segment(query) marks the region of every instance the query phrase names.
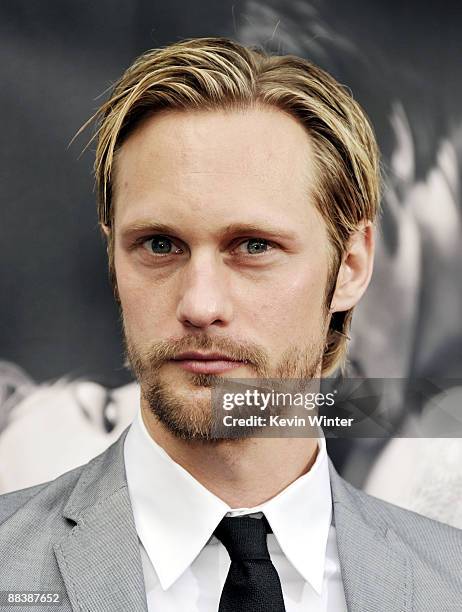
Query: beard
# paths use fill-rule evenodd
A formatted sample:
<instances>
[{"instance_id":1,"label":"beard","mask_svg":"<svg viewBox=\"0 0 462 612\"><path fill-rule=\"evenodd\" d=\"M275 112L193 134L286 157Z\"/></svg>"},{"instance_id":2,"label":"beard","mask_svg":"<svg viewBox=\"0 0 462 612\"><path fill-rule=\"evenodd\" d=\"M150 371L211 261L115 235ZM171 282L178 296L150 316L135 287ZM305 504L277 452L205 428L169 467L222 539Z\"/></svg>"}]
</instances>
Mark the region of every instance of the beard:
<instances>
[{"instance_id":1,"label":"beard","mask_svg":"<svg viewBox=\"0 0 462 612\"><path fill-rule=\"evenodd\" d=\"M317 337L303 347L292 347L284 352L275 367L271 368L269 357L264 349L252 343L239 343L224 337L212 337L205 334L189 335L176 340L164 340L156 342L146 351L141 350L131 341L124 324L124 335L126 359L139 383L142 397L152 414L171 434L182 440L216 442L225 438L217 438L214 432L215 419L212 407L211 387L228 383L231 378L210 374L185 372L190 385L182 383L176 388L162 370L162 365L184 351L202 351L224 353L232 360L241 361L253 370L256 379L295 379L312 380L318 372L322 361L326 338L326 321ZM252 427L240 433L239 438L245 438L252 435Z\"/></svg>"}]
</instances>

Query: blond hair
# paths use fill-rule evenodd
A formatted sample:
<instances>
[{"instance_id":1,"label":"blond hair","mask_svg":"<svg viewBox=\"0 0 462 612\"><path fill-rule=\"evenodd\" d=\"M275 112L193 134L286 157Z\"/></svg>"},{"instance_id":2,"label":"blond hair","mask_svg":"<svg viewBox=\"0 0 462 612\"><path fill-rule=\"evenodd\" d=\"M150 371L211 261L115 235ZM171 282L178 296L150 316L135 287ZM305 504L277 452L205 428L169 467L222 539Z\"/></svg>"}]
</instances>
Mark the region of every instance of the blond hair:
<instances>
[{"instance_id":1,"label":"blond hair","mask_svg":"<svg viewBox=\"0 0 462 612\"><path fill-rule=\"evenodd\" d=\"M280 56L269 55L259 49L246 47L226 38L199 38L185 40L160 49L151 50L137 58L116 83L109 98L90 120L99 119L98 142L94 169L98 194L98 214L100 223L110 227L113 219L112 195L115 155L126 138L146 116L166 109L183 110L238 110L260 105L274 107L296 118L311 137L315 158L317 182L314 191L315 203L326 224L333 254L325 299L327 312L334 292L338 270L350 236L362 221L375 221L379 206L379 155L373 131L364 112L348 91L326 72L307 60L292 55ZM353 307L349 311L332 313L323 358L322 375L327 376L340 366L345 366L348 335L353 311ZM113 262L113 239L110 231L108 246L110 275L115 289L116 283Z\"/></svg>"}]
</instances>

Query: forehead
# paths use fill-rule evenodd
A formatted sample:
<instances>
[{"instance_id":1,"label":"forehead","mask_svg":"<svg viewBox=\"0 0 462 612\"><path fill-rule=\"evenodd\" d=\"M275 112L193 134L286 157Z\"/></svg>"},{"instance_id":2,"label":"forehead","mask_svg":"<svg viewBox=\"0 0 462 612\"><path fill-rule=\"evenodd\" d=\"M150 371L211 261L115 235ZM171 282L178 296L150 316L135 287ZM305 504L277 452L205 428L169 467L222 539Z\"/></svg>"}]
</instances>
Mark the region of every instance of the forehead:
<instances>
[{"instance_id":1,"label":"forehead","mask_svg":"<svg viewBox=\"0 0 462 612\"><path fill-rule=\"evenodd\" d=\"M246 214L253 208L271 214L279 209L286 214L301 212L297 207L307 207L311 199L315 180L312 145L306 130L296 119L277 109L268 107L257 107L240 111L165 111L144 119L122 145L118 153L114 169L114 202L116 219L132 220L142 213L165 212L165 207L181 215L195 211L200 214L213 212L225 221L234 222L233 213Z\"/></svg>"}]
</instances>

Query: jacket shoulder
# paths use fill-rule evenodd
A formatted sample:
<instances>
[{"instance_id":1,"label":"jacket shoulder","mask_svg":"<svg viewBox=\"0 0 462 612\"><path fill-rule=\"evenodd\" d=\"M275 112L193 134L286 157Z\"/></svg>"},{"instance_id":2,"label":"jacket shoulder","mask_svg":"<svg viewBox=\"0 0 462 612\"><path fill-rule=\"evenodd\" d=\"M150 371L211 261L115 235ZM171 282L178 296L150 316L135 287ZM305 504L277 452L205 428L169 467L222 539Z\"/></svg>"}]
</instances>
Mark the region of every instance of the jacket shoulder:
<instances>
[{"instance_id":1,"label":"jacket shoulder","mask_svg":"<svg viewBox=\"0 0 462 612\"><path fill-rule=\"evenodd\" d=\"M46 482L37 485L0 495L0 526L3 523L22 506L49 484Z\"/></svg>"},{"instance_id":2,"label":"jacket shoulder","mask_svg":"<svg viewBox=\"0 0 462 612\"><path fill-rule=\"evenodd\" d=\"M0 529L6 524L13 519L18 512L29 510L30 514L38 518L42 514L52 515L63 508L68 496L79 477L84 466L80 466L70 471L65 473L53 480L30 487L0 495Z\"/></svg>"},{"instance_id":3,"label":"jacket shoulder","mask_svg":"<svg viewBox=\"0 0 462 612\"><path fill-rule=\"evenodd\" d=\"M0 496L0 581L0 589L27 590L63 590L64 586L55 551L57 546L72 534L80 515L90 510L125 486L123 458L123 448L124 432L111 446L85 464L65 473L53 480L39 485Z\"/></svg>"},{"instance_id":4,"label":"jacket shoulder","mask_svg":"<svg viewBox=\"0 0 462 612\"><path fill-rule=\"evenodd\" d=\"M65 592L53 548L55 543L61 540L64 535L69 532L70 525L63 516L63 511L73 488L82 471L82 466L62 475L55 480L0 496L0 568L0 590L41 590Z\"/></svg>"},{"instance_id":5,"label":"jacket shoulder","mask_svg":"<svg viewBox=\"0 0 462 612\"><path fill-rule=\"evenodd\" d=\"M444 567L451 571L460 572L462 541L462 530L385 501L364 492L347 483L344 483L350 494L354 499L357 507L366 522L382 529L389 541L415 559L432 567Z\"/></svg>"}]
</instances>

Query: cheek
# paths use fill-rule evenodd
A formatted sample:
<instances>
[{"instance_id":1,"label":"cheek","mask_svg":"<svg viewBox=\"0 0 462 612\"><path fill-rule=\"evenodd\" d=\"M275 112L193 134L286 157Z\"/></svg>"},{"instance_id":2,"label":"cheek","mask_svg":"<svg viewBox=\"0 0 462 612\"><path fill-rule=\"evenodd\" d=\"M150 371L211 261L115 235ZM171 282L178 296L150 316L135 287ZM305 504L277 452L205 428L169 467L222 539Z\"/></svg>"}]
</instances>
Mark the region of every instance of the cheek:
<instances>
[{"instance_id":1,"label":"cheek","mask_svg":"<svg viewBox=\"0 0 462 612\"><path fill-rule=\"evenodd\" d=\"M115 253L115 266L118 291L126 329L131 337L140 341L144 338L152 338L153 330L161 330L165 327L168 311L170 310L167 287L163 286L162 290L153 286L152 279L150 279L131 263L129 258L123 254Z\"/></svg>"},{"instance_id":2,"label":"cheek","mask_svg":"<svg viewBox=\"0 0 462 612\"><path fill-rule=\"evenodd\" d=\"M127 259L124 255L120 255L116 248L114 258L114 265L119 295L122 307L125 314L137 310L136 305L140 302L145 286L131 268Z\"/></svg>"},{"instance_id":3,"label":"cheek","mask_svg":"<svg viewBox=\"0 0 462 612\"><path fill-rule=\"evenodd\" d=\"M323 268L318 270L305 269L301 271L293 270L289 273L277 277L267 284L255 286L251 292L247 292L245 309L251 313L252 323L255 330L266 330L267 335L279 343L286 345L292 342L297 345L301 338L301 333L317 334L321 326L323 314L325 285L327 277L327 271Z\"/></svg>"}]
</instances>

